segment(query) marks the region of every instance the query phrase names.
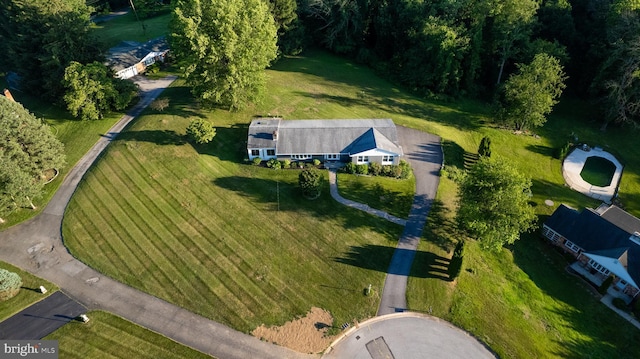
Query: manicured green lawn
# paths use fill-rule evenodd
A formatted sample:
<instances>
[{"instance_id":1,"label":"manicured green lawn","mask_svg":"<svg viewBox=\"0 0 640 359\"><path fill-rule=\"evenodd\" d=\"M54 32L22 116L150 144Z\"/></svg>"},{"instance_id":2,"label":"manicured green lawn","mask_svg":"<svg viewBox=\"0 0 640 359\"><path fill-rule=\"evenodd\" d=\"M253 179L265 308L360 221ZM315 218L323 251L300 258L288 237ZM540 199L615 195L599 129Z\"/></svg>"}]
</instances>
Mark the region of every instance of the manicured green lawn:
<instances>
[{"instance_id":1,"label":"manicured green lawn","mask_svg":"<svg viewBox=\"0 0 640 359\"><path fill-rule=\"evenodd\" d=\"M99 23L92 26L96 35L101 42L108 48L114 47L124 40L140 42L145 42L167 34L167 28L171 15L166 14L147 19L141 20L142 24L137 21L132 11L127 14L108 21Z\"/></svg>"},{"instance_id":2,"label":"manicured green lawn","mask_svg":"<svg viewBox=\"0 0 640 359\"><path fill-rule=\"evenodd\" d=\"M43 339L48 340L57 340L61 358L94 358L99 359L122 358L150 359L161 358L212 358L210 356L175 342L168 338L144 328L112 314L100 311L92 311L87 314L90 319L86 324L75 321L70 322Z\"/></svg>"},{"instance_id":3,"label":"manicured green lawn","mask_svg":"<svg viewBox=\"0 0 640 359\"><path fill-rule=\"evenodd\" d=\"M580 174L583 179L594 186L603 187L610 185L616 169L615 165L610 161L601 157L588 157Z\"/></svg>"},{"instance_id":4,"label":"manicured green lawn","mask_svg":"<svg viewBox=\"0 0 640 359\"><path fill-rule=\"evenodd\" d=\"M564 186L559 160L552 158L553 148L562 145L573 130L584 141L611 149L614 142L626 165L620 196L634 215L640 212L640 185L634 182L639 173L640 159L635 158L633 133L613 128L603 135L594 123L586 122L582 104L567 101L538 132L539 137L520 135L490 125L491 113L488 105L470 100L453 103L424 102L374 75L371 71L322 52L309 52L303 56L284 59L268 71L270 89L261 104L240 112L204 111L192 103L187 90L179 81L163 95L171 98L171 106L163 113L148 112L134 123L91 170L73 198L63 224L63 235L73 254L112 277L246 332L261 323L281 324L316 306L329 310L336 318L335 325L375 314L385 271L402 228L337 204L329 196L327 187L318 201L305 201L296 189L297 171L274 171L244 163L246 133L251 117L257 114L281 115L287 118L392 118L396 123L441 135L447 165L462 167L464 152L475 152L482 136L491 136L493 155L506 157L533 180L532 204L542 219L555 209L544 205L545 198L579 208L598 204ZM469 330L505 357L585 357L590 353L622 355L623 343L638 342L635 332L592 297L573 278L563 279L563 267L540 240L528 239L495 255L481 252L473 242L467 246L463 271L454 282L448 279L447 263L458 236L454 223L456 185L443 178L416 260L408 291L409 308L434 313ZM217 127L218 135L211 144L194 147L184 141L183 132L191 117L208 117ZM372 282L375 296L364 297L361 290Z\"/></svg>"},{"instance_id":5,"label":"manicured green lawn","mask_svg":"<svg viewBox=\"0 0 640 359\"><path fill-rule=\"evenodd\" d=\"M339 194L345 198L367 204L373 208L381 210L400 218L408 218L412 203L415 190L415 177L405 180L376 176L360 176L343 173L338 173L337 176Z\"/></svg>"},{"instance_id":6,"label":"manicured green lawn","mask_svg":"<svg viewBox=\"0 0 640 359\"><path fill-rule=\"evenodd\" d=\"M8 263L0 261L0 268L16 273L22 278L22 287L18 294L7 301L0 303L0 321L8 318L29 306L45 298L58 290L58 287L51 283L43 279L39 278ZM49 291L44 294L40 293L38 289L40 286L44 286Z\"/></svg>"}]
</instances>

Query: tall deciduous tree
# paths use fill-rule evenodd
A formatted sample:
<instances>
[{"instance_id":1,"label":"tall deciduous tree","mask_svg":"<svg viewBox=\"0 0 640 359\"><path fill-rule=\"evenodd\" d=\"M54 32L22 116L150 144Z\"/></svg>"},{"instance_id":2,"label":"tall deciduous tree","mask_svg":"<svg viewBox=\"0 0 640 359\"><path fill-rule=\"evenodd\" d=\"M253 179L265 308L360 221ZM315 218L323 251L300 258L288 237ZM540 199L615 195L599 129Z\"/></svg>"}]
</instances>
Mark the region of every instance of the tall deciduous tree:
<instances>
[{"instance_id":1,"label":"tall deciduous tree","mask_svg":"<svg viewBox=\"0 0 640 359\"><path fill-rule=\"evenodd\" d=\"M499 68L497 84L500 84L506 62L513 56L514 50L514 44L518 41L528 41L531 29L535 19L535 15L539 6L537 0L495 0L492 5L492 11L494 19L494 34L497 44L497 51L499 55Z\"/></svg>"},{"instance_id":2,"label":"tall deciduous tree","mask_svg":"<svg viewBox=\"0 0 640 359\"><path fill-rule=\"evenodd\" d=\"M105 113L111 110L122 110L126 108L137 95L137 86L129 81L114 78L112 71L103 64L98 62L95 62L84 65L77 62L72 62L65 71L63 82L66 92L64 99L68 109L74 117L78 117L84 120L94 120L101 119Z\"/></svg>"},{"instance_id":3,"label":"tall deciduous tree","mask_svg":"<svg viewBox=\"0 0 640 359\"><path fill-rule=\"evenodd\" d=\"M96 41L89 32L90 18L90 10L86 5L84 0L5 0L0 7L0 49L2 56L0 63L5 70L17 72L21 76L23 88L57 101L63 92L61 82L66 67L73 61L84 63L99 59L101 52Z\"/></svg>"},{"instance_id":4,"label":"tall deciduous tree","mask_svg":"<svg viewBox=\"0 0 640 359\"><path fill-rule=\"evenodd\" d=\"M459 225L472 237L479 240L482 248L489 250L498 251L505 244L510 244L519 238L520 234L534 228L535 214L533 209L528 203L531 183L529 179L524 176L515 168L503 160L495 157L480 157L479 161L470 169L468 174L462 182L459 193L460 197L457 218Z\"/></svg>"},{"instance_id":5,"label":"tall deciduous tree","mask_svg":"<svg viewBox=\"0 0 640 359\"><path fill-rule=\"evenodd\" d=\"M558 58L542 53L536 55L530 64L517 64L519 73L511 75L504 85L502 97L499 104L498 116L502 121L518 130L525 130L532 126L542 126L546 121L546 115L550 113L565 87L564 81L566 77Z\"/></svg>"},{"instance_id":6,"label":"tall deciduous tree","mask_svg":"<svg viewBox=\"0 0 640 359\"><path fill-rule=\"evenodd\" d=\"M266 3L261 0L240 0L236 1L214 0L192 0L188 1L178 1L170 24L172 51L183 64L187 82L192 88L192 93L206 104L222 106L232 109L239 109L256 100L264 89L266 81L264 70L277 55L277 39L275 22Z\"/></svg>"}]
</instances>

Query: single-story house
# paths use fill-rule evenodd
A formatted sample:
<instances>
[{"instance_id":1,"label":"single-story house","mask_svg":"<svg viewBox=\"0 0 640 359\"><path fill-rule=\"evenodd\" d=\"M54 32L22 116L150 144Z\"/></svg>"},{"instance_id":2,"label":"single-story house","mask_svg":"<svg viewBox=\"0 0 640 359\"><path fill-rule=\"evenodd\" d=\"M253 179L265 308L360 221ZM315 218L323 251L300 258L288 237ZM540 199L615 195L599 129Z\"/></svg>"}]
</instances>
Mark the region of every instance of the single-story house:
<instances>
[{"instance_id":1,"label":"single-story house","mask_svg":"<svg viewBox=\"0 0 640 359\"><path fill-rule=\"evenodd\" d=\"M391 119L384 119L286 120L279 118L255 118L249 126L247 145L247 151L250 161L257 157L263 160L276 159L280 160L305 161L316 159L328 161L353 162L357 164L367 164L375 162L384 165L397 165L403 154L403 150L399 144L396 127Z\"/></svg>"},{"instance_id":2,"label":"single-story house","mask_svg":"<svg viewBox=\"0 0 640 359\"><path fill-rule=\"evenodd\" d=\"M166 56L169 51L169 46L164 36L160 37L144 43L140 43L132 41L123 41L117 46L110 49L108 57L108 65L114 70L116 78L127 79L142 73L150 66L157 62L164 62Z\"/></svg>"},{"instance_id":3,"label":"single-story house","mask_svg":"<svg viewBox=\"0 0 640 359\"><path fill-rule=\"evenodd\" d=\"M566 252L574 256L578 260L570 267L596 285L601 285L609 276L613 276L613 281L608 293L625 300L629 304L640 292L640 220L615 205L603 204L594 210L588 208L580 212L565 205L560 205L542 227L543 236Z\"/></svg>"}]
</instances>

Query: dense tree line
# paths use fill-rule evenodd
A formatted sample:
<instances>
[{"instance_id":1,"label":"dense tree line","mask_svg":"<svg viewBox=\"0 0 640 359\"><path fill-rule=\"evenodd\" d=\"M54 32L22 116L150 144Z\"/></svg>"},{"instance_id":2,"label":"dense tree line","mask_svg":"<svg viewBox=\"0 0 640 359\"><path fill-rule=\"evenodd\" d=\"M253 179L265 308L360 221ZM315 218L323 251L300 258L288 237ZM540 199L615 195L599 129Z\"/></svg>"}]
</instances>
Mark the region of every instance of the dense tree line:
<instances>
[{"instance_id":1,"label":"dense tree line","mask_svg":"<svg viewBox=\"0 0 640 359\"><path fill-rule=\"evenodd\" d=\"M636 124L640 122L640 87L638 83L640 60L640 6L636 0L456 0L298 0L298 15L312 43L321 45L337 53L350 56L373 67L381 73L401 82L421 95L478 96L500 93L509 76L524 66L532 63L536 55L545 54L554 58L561 67L561 76L573 94L600 101L605 125L610 122Z\"/></svg>"}]
</instances>

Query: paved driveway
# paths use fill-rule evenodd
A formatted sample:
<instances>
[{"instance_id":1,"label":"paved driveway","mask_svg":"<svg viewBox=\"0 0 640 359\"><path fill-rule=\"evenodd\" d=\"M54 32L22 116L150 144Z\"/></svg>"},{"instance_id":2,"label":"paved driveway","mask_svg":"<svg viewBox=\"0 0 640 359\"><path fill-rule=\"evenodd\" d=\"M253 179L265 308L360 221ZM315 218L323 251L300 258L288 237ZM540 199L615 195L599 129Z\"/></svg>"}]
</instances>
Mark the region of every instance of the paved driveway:
<instances>
[{"instance_id":1,"label":"paved driveway","mask_svg":"<svg viewBox=\"0 0 640 359\"><path fill-rule=\"evenodd\" d=\"M380 305L378 311L378 316L406 310L406 291L407 281L429 210L436 194L439 182L439 173L443 160L443 156L439 137L434 135L406 127L398 126L397 128L400 143L403 149L405 157L411 165L416 179L416 190L410 214L391 261L386 277Z\"/></svg>"},{"instance_id":2,"label":"paved driveway","mask_svg":"<svg viewBox=\"0 0 640 359\"><path fill-rule=\"evenodd\" d=\"M0 339L13 340L41 339L69 322L74 320L78 315L86 313L87 309L83 306L59 290L41 301L34 304L11 317L0 323Z\"/></svg>"}]
</instances>

